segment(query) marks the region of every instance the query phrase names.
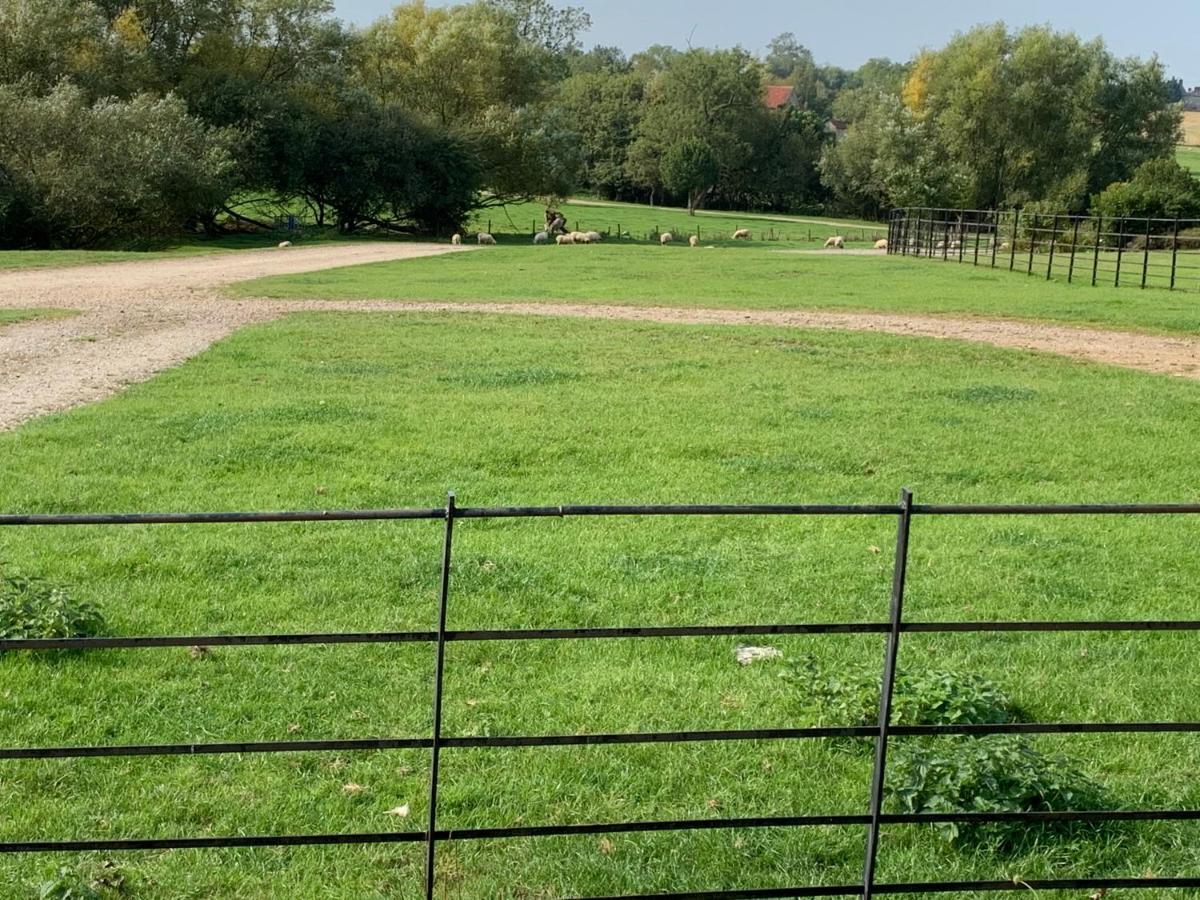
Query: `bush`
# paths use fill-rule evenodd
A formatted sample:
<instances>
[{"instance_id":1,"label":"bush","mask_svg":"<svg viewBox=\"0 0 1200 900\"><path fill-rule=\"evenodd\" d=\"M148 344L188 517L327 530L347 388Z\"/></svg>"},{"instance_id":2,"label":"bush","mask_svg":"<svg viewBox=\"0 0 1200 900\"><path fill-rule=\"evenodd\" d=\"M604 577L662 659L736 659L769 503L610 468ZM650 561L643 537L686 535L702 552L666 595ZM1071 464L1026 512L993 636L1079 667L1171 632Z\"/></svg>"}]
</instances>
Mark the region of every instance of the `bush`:
<instances>
[{"instance_id":1,"label":"bush","mask_svg":"<svg viewBox=\"0 0 1200 900\"><path fill-rule=\"evenodd\" d=\"M981 737L951 736L894 740L888 770L888 797L904 813L1013 812L1095 809L1104 806L1102 789L1064 757L1041 753L1023 736ZM999 724L1016 720L1014 704L997 684L974 674L935 671L918 673L897 671L893 701L892 725L944 725ZM809 657L790 665L784 676L801 690L800 704L822 727L873 726L878 721L880 681L878 670L858 669L828 673ZM1035 829L1020 823L993 823L965 826L948 823L938 827L947 840L989 840L1005 850L1028 836L1064 830L1053 825ZM869 748L867 741L855 741L856 747Z\"/></svg>"},{"instance_id":2,"label":"bush","mask_svg":"<svg viewBox=\"0 0 1200 900\"><path fill-rule=\"evenodd\" d=\"M1116 182L1092 199L1092 214L1115 218L1143 218L1184 219L1200 217L1200 182L1174 159L1164 158L1149 161L1138 168L1129 182Z\"/></svg>"},{"instance_id":3,"label":"bush","mask_svg":"<svg viewBox=\"0 0 1200 900\"><path fill-rule=\"evenodd\" d=\"M32 578L7 572L0 572L0 639L57 639L95 636L103 631L105 624L103 616L95 606L86 602L73 600L65 588L39 578Z\"/></svg>"},{"instance_id":4,"label":"bush","mask_svg":"<svg viewBox=\"0 0 1200 900\"><path fill-rule=\"evenodd\" d=\"M996 684L975 674L948 672L914 673L899 669L896 676L891 723L909 725L957 724L994 724L1011 720L1012 707L1009 699ZM800 705L822 726L868 726L877 724L880 698L880 672L861 668L833 673L824 671L814 659L806 657L788 667L783 676L801 689Z\"/></svg>"},{"instance_id":5,"label":"bush","mask_svg":"<svg viewBox=\"0 0 1200 900\"><path fill-rule=\"evenodd\" d=\"M0 246L19 247L85 246L177 233L188 225L208 219L227 197L232 166L231 133L213 130L191 116L179 98L140 95L126 101L107 99L90 105L80 89L64 82L42 97L22 85L0 86L0 215Z\"/></svg>"},{"instance_id":6,"label":"bush","mask_svg":"<svg viewBox=\"0 0 1200 900\"><path fill-rule=\"evenodd\" d=\"M903 813L1074 811L1104 808L1105 804L1102 788L1074 766L1065 756L1041 753L1026 738L1011 736L980 738L961 737L908 740L895 743L889 770L888 793ZM965 825L944 822L936 827L949 840L991 841L1006 850L1037 833L1045 833L1050 827L1038 828L1022 823L1003 822Z\"/></svg>"}]
</instances>

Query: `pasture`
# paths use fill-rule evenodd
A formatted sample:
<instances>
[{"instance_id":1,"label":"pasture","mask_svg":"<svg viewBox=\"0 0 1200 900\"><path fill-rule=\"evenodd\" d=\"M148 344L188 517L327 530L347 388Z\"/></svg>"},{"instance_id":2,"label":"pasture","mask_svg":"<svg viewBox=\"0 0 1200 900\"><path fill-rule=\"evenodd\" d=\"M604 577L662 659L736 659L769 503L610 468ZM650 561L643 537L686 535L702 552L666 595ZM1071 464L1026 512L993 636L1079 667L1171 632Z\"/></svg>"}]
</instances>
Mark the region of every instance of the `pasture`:
<instances>
[{"instance_id":1,"label":"pasture","mask_svg":"<svg viewBox=\"0 0 1200 900\"><path fill-rule=\"evenodd\" d=\"M1177 147L1177 156L1179 163L1195 174L1200 175L1200 146L1181 146Z\"/></svg>"},{"instance_id":2,"label":"pasture","mask_svg":"<svg viewBox=\"0 0 1200 900\"><path fill-rule=\"evenodd\" d=\"M12 325L37 319L54 318L59 318L71 315L71 311L66 310L37 308L15 309L0 308L0 329L7 325Z\"/></svg>"},{"instance_id":3,"label":"pasture","mask_svg":"<svg viewBox=\"0 0 1200 900\"><path fill-rule=\"evenodd\" d=\"M1114 289L1109 283L1094 287L1027 277L1023 270L1015 273L925 259L773 251L756 243L710 250L675 247L609 245L576 247L503 246L470 253L393 263L359 266L242 282L231 289L235 296L287 299L376 299L417 301L582 303L668 307L775 310L808 309L924 313L978 317L1003 317L1152 332L1194 334L1200 329L1200 296L1179 291Z\"/></svg>"},{"instance_id":4,"label":"pasture","mask_svg":"<svg viewBox=\"0 0 1200 900\"><path fill-rule=\"evenodd\" d=\"M184 365L108 401L1 434L0 507L8 512L436 506L453 487L464 504L604 502L888 502L907 483L924 502L1194 500L1200 385L1033 354L877 335L457 315L312 313L244 330ZM891 520L464 522L457 538L451 628L876 619L885 613L891 565ZM0 555L7 568L46 575L99 606L114 634L431 628L441 531L432 523L5 530ZM4 655L0 724L7 746L402 736L429 729L432 659L428 647L348 647ZM425 817L427 754L396 752L0 763L0 840L420 829ZM860 811L866 807L869 756L844 745L809 742L445 752L443 827ZM445 731L459 735L814 725L778 662L738 668L734 639L450 648ZM1188 520L970 520L920 523L912 561L911 616L932 619L1190 617L1198 523ZM527 898L853 881L860 875L861 828L511 840L441 847L442 896ZM995 679L1031 720L1197 719L1200 681L1189 637L1169 635L913 636L903 662L915 671L974 671ZM0 881L22 897L54 884L115 897L419 897L420 848L386 847L0 857ZM1200 857L1195 825L1144 824L1044 836L1018 846L951 845L931 830L898 827L885 833L881 879L1194 872ZM1195 807L1198 751L1190 737L1037 738L1040 748L1067 751L1119 806ZM810 656L829 666L879 665L879 637L772 640L791 661ZM507 250L463 257L505 272ZM855 268L847 258L813 265Z\"/></svg>"},{"instance_id":5,"label":"pasture","mask_svg":"<svg viewBox=\"0 0 1200 900\"><path fill-rule=\"evenodd\" d=\"M861 220L760 213L747 213L701 210L691 217L685 209L577 198L559 205L557 209L566 217L569 230L601 232L614 242L620 235L629 234L624 240L643 243L658 243L658 235L670 231L681 245L686 245L688 236L698 234L704 244L730 244L735 230L750 229L753 242L768 241L799 246L820 246L831 235L845 235L849 241L862 245L887 235L887 224ZM500 243L529 243L532 234L545 228L544 207L536 203L518 203L479 212L471 221L468 236L490 226Z\"/></svg>"}]
</instances>

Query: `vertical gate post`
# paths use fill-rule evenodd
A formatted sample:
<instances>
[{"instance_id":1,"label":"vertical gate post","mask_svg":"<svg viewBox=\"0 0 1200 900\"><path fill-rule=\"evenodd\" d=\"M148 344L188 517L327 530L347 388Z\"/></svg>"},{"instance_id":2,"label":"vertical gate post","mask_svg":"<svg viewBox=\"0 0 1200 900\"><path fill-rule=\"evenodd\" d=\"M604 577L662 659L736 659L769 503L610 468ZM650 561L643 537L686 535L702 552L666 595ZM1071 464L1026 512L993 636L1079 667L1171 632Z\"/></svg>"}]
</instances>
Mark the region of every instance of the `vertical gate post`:
<instances>
[{"instance_id":1,"label":"vertical gate post","mask_svg":"<svg viewBox=\"0 0 1200 900\"><path fill-rule=\"evenodd\" d=\"M1034 255L1036 247L1039 218L1038 214L1033 214L1033 218L1030 227L1030 242L1027 271L1027 275L1031 275L1033 266Z\"/></svg>"},{"instance_id":2,"label":"vertical gate post","mask_svg":"<svg viewBox=\"0 0 1200 900\"><path fill-rule=\"evenodd\" d=\"M1118 222L1116 268L1114 286L1119 288L1120 284L1121 266L1123 257L1124 245L1123 246L1125 219L1120 219Z\"/></svg>"},{"instance_id":3,"label":"vertical gate post","mask_svg":"<svg viewBox=\"0 0 1200 900\"><path fill-rule=\"evenodd\" d=\"M1099 256L1103 234L1103 217L1102 215L1095 218L1095 233L1094 254L1092 272L1091 286L1095 287L1097 285Z\"/></svg>"},{"instance_id":4,"label":"vertical gate post","mask_svg":"<svg viewBox=\"0 0 1200 900\"><path fill-rule=\"evenodd\" d=\"M991 268L995 269L996 265L1000 232L1001 217L1000 212L997 208L992 214L991 243Z\"/></svg>"},{"instance_id":5,"label":"vertical gate post","mask_svg":"<svg viewBox=\"0 0 1200 900\"><path fill-rule=\"evenodd\" d=\"M979 264L979 257L981 234L981 221L976 213L975 226L974 259L973 263L976 268Z\"/></svg>"},{"instance_id":6,"label":"vertical gate post","mask_svg":"<svg viewBox=\"0 0 1200 900\"><path fill-rule=\"evenodd\" d=\"M1046 281L1051 280L1053 272L1053 267L1056 248L1059 224L1059 215L1055 215L1053 219L1051 239Z\"/></svg>"},{"instance_id":7,"label":"vertical gate post","mask_svg":"<svg viewBox=\"0 0 1200 900\"><path fill-rule=\"evenodd\" d=\"M912 493L907 489L903 489L900 500L890 612L890 626L887 638L882 679L875 759L871 786L870 819L866 847L862 900L873 900L885 784L888 743L903 613L912 507Z\"/></svg>"},{"instance_id":8,"label":"vertical gate post","mask_svg":"<svg viewBox=\"0 0 1200 900\"><path fill-rule=\"evenodd\" d=\"M1013 227L1013 231L1010 248L1010 271L1015 270L1015 261L1019 232L1020 209L1014 209Z\"/></svg>"},{"instance_id":9,"label":"vertical gate post","mask_svg":"<svg viewBox=\"0 0 1200 900\"><path fill-rule=\"evenodd\" d=\"M949 237L950 233L949 218L949 210L942 210L942 262L948 261L948 255L950 242Z\"/></svg>"},{"instance_id":10,"label":"vertical gate post","mask_svg":"<svg viewBox=\"0 0 1200 900\"><path fill-rule=\"evenodd\" d=\"M1070 259L1068 274L1068 284L1073 283L1073 278L1081 219L1076 216L1074 221Z\"/></svg>"},{"instance_id":11,"label":"vertical gate post","mask_svg":"<svg viewBox=\"0 0 1200 900\"><path fill-rule=\"evenodd\" d=\"M1177 273L1177 263L1179 244L1179 236L1180 220L1176 216L1173 229L1172 254L1170 285L1171 290L1175 289Z\"/></svg>"},{"instance_id":12,"label":"vertical gate post","mask_svg":"<svg viewBox=\"0 0 1200 900\"><path fill-rule=\"evenodd\" d=\"M455 495L451 492L447 499L439 601L433 707L433 723L430 771L428 820L426 847L425 900L432 900L434 892L438 789L440 758L447 617L452 555L453 526L456 515Z\"/></svg>"},{"instance_id":13,"label":"vertical gate post","mask_svg":"<svg viewBox=\"0 0 1200 900\"><path fill-rule=\"evenodd\" d=\"M1141 288L1144 289L1147 283L1151 238L1151 230L1152 222L1151 218L1147 217L1146 221L1144 254L1141 281Z\"/></svg>"}]
</instances>

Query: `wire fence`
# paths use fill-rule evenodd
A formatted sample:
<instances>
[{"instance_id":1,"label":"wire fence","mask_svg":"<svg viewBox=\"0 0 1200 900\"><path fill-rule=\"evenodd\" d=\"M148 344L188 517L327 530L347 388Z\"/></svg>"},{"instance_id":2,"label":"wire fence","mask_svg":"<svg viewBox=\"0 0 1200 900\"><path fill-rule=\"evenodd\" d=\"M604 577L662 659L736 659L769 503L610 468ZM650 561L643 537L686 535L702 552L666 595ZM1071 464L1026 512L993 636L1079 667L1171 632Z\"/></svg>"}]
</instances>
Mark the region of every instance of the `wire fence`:
<instances>
[{"instance_id":1,"label":"wire fence","mask_svg":"<svg viewBox=\"0 0 1200 900\"><path fill-rule=\"evenodd\" d=\"M1200 291L1200 220L1038 214L1034 212L932 208L906 208L893 211L888 227L888 254L919 257L1013 271L1070 283L1192 291Z\"/></svg>"},{"instance_id":2,"label":"wire fence","mask_svg":"<svg viewBox=\"0 0 1200 900\"><path fill-rule=\"evenodd\" d=\"M424 750L430 753L428 826L423 830L364 833L280 834L0 842L2 854L354 845L423 844L425 849L424 896L431 899L438 891L436 859L439 846L453 842L562 836L780 828L861 827L865 833L861 881L852 884L730 889L620 896L759 898L855 896L865 900L882 895L1075 889L1200 889L1200 877L1094 877L1053 879L880 883L876 877L882 828L897 825L1076 822L1094 824L1123 821L1200 822L1200 809L1072 810L1016 812L886 813L888 750L894 741L923 736L1186 734L1200 732L1200 722L1072 722L918 726L893 724L892 712L902 635L1067 632L1198 632L1200 621L905 621L904 608L912 521L921 517L1033 516L1200 516L1200 504L1078 505L919 505L906 489L896 505L799 505L585 506L461 508L451 494L443 508L308 512L143 514L125 515L2 515L0 527L183 525L301 522L439 521L443 530L436 630L429 632L251 634L0 640L0 653L205 646L268 646L424 643L436 650L431 692L432 730L428 735L359 739L99 746L0 747L0 760L23 760L354 751ZM684 626L455 630L448 628L456 523L479 520L692 516L727 517L891 517L897 521L889 612L887 621ZM869 726L456 737L442 731L448 643L507 641L607 641L763 635L843 635L872 634L885 636L878 723ZM444 750L833 739L852 738L874 741L875 753L865 810L839 814L603 822L446 830L438 825L440 759Z\"/></svg>"}]
</instances>

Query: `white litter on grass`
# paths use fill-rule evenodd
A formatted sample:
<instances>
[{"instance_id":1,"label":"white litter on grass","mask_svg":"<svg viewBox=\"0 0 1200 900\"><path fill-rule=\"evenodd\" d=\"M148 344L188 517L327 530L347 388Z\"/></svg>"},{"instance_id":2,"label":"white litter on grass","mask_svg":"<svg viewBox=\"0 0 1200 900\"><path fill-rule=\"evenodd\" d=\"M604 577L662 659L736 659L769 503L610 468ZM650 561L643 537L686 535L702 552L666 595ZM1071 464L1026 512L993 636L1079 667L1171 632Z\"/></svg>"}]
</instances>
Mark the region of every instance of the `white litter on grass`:
<instances>
[{"instance_id":1,"label":"white litter on grass","mask_svg":"<svg viewBox=\"0 0 1200 900\"><path fill-rule=\"evenodd\" d=\"M735 651L736 660L739 665L746 666L757 662L780 659L783 657L783 653L776 648L770 647L740 646Z\"/></svg>"},{"instance_id":2,"label":"white litter on grass","mask_svg":"<svg viewBox=\"0 0 1200 900\"><path fill-rule=\"evenodd\" d=\"M387 811L385 815L393 816L402 818L408 816L410 811L408 803L402 805Z\"/></svg>"}]
</instances>

